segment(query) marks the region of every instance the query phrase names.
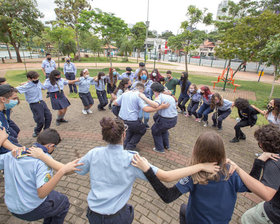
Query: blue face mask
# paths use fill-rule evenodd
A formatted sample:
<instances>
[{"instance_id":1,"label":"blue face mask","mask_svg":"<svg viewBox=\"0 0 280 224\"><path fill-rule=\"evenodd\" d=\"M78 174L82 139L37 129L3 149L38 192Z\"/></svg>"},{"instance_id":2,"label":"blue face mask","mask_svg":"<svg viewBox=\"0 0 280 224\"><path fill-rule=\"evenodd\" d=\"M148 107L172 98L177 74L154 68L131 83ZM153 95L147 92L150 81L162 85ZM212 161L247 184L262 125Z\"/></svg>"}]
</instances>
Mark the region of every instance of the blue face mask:
<instances>
[{"instance_id":1,"label":"blue face mask","mask_svg":"<svg viewBox=\"0 0 280 224\"><path fill-rule=\"evenodd\" d=\"M18 104L18 100L9 100L11 101L7 104L3 104L5 105L5 109L12 109L14 107Z\"/></svg>"},{"instance_id":2,"label":"blue face mask","mask_svg":"<svg viewBox=\"0 0 280 224\"><path fill-rule=\"evenodd\" d=\"M145 74L141 76L142 81L143 80L147 80L147 75Z\"/></svg>"},{"instance_id":3,"label":"blue face mask","mask_svg":"<svg viewBox=\"0 0 280 224\"><path fill-rule=\"evenodd\" d=\"M117 72L114 71L113 74L115 77L117 74Z\"/></svg>"}]
</instances>

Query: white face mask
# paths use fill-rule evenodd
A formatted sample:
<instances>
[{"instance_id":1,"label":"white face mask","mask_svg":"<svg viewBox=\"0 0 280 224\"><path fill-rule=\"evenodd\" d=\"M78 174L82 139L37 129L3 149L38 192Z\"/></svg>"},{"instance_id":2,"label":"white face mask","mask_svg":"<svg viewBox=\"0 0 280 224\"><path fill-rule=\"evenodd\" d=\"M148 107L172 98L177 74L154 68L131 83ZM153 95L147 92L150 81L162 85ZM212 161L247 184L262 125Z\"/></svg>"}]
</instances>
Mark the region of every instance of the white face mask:
<instances>
[{"instance_id":1,"label":"white face mask","mask_svg":"<svg viewBox=\"0 0 280 224\"><path fill-rule=\"evenodd\" d=\"M88 78L89 76L90 75L86 75L85 78Z\"/></svg>"},{"instance_id":2,"label":"white face mask","mask_svg":"<svg viewBox=\"0 0 280 224\"><path fill-rule=\"evenodd\" d=\"M155 73L151 74L154 76L152 77L156 77L157 74Z\"/></svg>"},{"instance_id":3,"label":"white face mask","mask_svg":"<svg viewBox=\"0 0 280 224\"><path fill-rule=\"evenodd\" d=\"M194 92L194 89L189 89L190 94L191 93Z\"/></svg>"}]
</instances>

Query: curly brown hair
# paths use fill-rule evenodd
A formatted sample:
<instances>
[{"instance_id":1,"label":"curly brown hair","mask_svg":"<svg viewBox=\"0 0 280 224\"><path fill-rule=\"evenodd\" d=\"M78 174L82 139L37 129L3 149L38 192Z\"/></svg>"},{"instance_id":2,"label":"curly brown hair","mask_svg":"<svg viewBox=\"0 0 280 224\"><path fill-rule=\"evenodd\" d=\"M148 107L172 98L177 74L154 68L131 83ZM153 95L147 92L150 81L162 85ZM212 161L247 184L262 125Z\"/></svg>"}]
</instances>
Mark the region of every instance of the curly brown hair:
<instances>
[{"instance_id":1,"label":"curly brown hair","mask_svg":"<svg viewBox=\"0 0 280 224\"><path fill-rule=\"evenodd\" d=\"M276 153L280 153L280 131L279 127L273 124L269 124L263 126L259 129L255 131L254 136L260 146L264 152Z\"/></svg>"},{"instance_id":2,"label":"curly brown hair","mask_svg":"<svg viewBox=\"0 0 280 224\"><path fill-rule=\"evenodd\" d=\"M237 98L234 103L235 107L240 110L244 110L248 108L250 105L249 101L247 99L241 98Z\"/></svg>"},{"instance_id":3,"label":"curly brown hair","mask_svg":"<svg viewBox=\"0 0 280 224\"><path fill-rule=\"evenodd\" d=\"M210 105L211 109L215 109L216 105L218 107L223 106L223 102L224 104L222 96L218 93L214 93L212 96ZM219 103L217 103L215 102L216 98L215 100L216 96L219 100Z\"/></svg>"}]
</instances>

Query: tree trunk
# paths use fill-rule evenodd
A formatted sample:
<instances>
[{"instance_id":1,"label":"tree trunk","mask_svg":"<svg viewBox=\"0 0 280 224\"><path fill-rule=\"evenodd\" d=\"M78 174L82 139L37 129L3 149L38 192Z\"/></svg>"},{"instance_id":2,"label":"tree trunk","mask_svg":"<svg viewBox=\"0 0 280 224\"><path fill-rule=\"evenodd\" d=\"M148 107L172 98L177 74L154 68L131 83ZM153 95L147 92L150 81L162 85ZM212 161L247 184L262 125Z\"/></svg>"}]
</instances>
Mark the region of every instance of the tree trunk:
<instances>
[{"instance_id":1,"label":"tree trunk","mask_svg":"<svg viewBox=\"0 0 280 224\"><path fill-rule=\"evenodd\" d=\"M78 58L78 61L80 61L80 50L79 37L78 30L75 30L76 38L77 45L77 49L78 55L77 54Z\"/></svg>"},{"instance_id":2,"label":"tree trunk","mask_svg":"<svg viewBox=\"0 0 280 224\"><path fill-rule=\"evenodd\" d=\"M272 98L274 90L275 82L277 74L277 65L274 65L275 70L274 71L274 77L271 90L269 98L270 100Z\"/></svg>"},{"instance_id":3,"label":"tree trunk","mask_svg":"<svg viewBox=\"0 0 280 224\"><path fill-rule=\"evenodd\" d=\"M17 43L11 43L14 48L16 52L17 61L18 63L22 63L22 60L20 55L19 48L16 44Z\"/></svg>"},{"instance_id":4,"label":"tree trunk","mask_svg":"<svg viewBox=\"0 0 280 224\"><path fill-rule=\"evenodd\" d=\"M240 69L243 63L244 63L246 62L242 62L238 67L233 74L233 78L237 72L241 70Z\"/></svg>"},{"instance_id":5,"label":"tree trunk","mask_svg":"<svg viewBox=\"0 0 280 224\"><path fill-rule=\"evenodd\" d=\"M112 63L111 50L109 43L108 45L109 56L110 64L110 68L112 68Z\"/></svg>"},{"instance_id":6,"label":"tree trunk","mask_svg":"<svg viewBox=\"0 0 280 224\"><path fill-rule=\"evenodd\" d=\"M9 58L12 59L11 53L10 50L8 43L6 43L7 50L9 55Z\"/></svg>"},{"instance_id":7,"label":"tree trunk","mask_svg":"<svg viewBox=\"0 0 280 224\"><path fill-rule=\"evenodd\" d=\"M138 62L138 61L140 57L140 49L137 49L137 64Z\"/></svg>"},{"instance_id":8,"label":"tree trunk","mask_svg":"<svg viewBox=\"0 0 280 224\"><path fill-rule=\"evenodd\" d=\"M187 58L188 52L185 52L185 71L188 72L188 65Z\"/></svg>"}]
</instances>

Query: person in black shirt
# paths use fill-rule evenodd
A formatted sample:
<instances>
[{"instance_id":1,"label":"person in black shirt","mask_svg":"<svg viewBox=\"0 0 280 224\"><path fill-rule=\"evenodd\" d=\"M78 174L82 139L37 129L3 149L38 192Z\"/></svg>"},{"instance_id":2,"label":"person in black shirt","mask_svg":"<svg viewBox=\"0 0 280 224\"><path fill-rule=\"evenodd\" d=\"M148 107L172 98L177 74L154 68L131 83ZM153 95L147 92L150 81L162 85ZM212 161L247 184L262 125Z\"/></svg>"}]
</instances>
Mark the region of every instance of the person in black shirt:
<instances>
[{"instance_id":1,"label":"person in black shirt","mask_svg":"<svg viewBox=\"0 0 280 224\"><path fill-rule=\"evenodd\" d=\"M238 109L238 113L240 118L240 121L236 124L234 128L235 130L235 137L229 142L234 143L239 142L240 138L241 140L245 140L246 139L246 135L241 131L241 128L244 127L248 126L252 127L256 124L257 120L257 115L259 112L254 109L249 103L248 99L238 98L235 100L233 107L234 106Z\"/></svg>"}]
</instances>

